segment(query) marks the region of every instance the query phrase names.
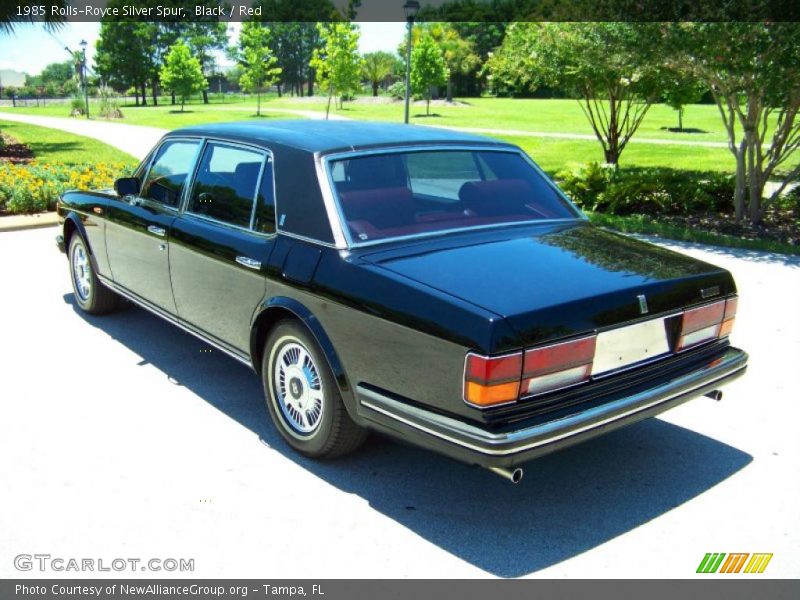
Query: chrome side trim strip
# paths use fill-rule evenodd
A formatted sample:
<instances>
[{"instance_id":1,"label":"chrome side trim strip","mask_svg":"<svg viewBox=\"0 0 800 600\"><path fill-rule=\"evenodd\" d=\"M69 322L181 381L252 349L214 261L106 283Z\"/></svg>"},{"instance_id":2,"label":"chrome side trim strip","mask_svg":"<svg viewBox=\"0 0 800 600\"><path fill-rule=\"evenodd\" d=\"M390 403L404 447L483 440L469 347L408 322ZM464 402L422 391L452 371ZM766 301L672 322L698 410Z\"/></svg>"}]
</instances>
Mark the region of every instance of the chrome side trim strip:
<instances>
[{"instance_id":1,"label":"chrome side trim strip","mask_svg":"<svg viewBox=\"0 0 800 600\"><path fill-rule=\"evenodd\" d=\"M410 406L359 386L357 393L367 399L360 399L361 405L418 430L452 443L486 455L501 456L520 453L595 429L686 395L690 395L697 389L714 385L723 380L735 377L746 369L746 355L742 353L722 364L705 369L710 374L717 372L717 376L704 376L696 371L656 388L578 413L539 425L503 434L496 434L454 419ZM415 421L399 413L416 413L431 424L440 426L447 431L441 431ZM630 409L619 412L614 411L634 404ZM462 439L455 435L459 433L473 442ZM536 437L534 441L524 443L525 439ZM605 417L601 416L610 412L615 414ZM658 397L648 402L648 397Z\"/></svg>"},{"instance_id":2,"label":"chrome side trim strip","mask_svg":"<svg viewBox=\"0 0 800 600\"><path fill-rule=\"evenodd\" d=\"M103 276L98 276L101 281L115 292L124 297L138 306L167 321L171 324L194 336L202 341L251 368L254 369L251 360L235 353L190 327L189 325L179 321L167 313L147 303Z\"/></svg>"}]
</instances>

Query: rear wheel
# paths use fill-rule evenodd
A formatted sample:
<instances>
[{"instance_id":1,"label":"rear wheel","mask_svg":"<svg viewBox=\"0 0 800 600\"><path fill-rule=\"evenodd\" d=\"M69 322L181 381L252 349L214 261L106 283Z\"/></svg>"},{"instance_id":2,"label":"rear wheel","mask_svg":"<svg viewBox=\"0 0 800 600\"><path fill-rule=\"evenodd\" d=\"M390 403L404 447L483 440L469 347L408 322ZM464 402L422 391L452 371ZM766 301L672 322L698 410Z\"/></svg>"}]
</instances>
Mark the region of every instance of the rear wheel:
<instances>
[{"instance_id":1,"label":"rear wheel","mask_svg":"<svg viewBox=\"0 0 800 600\"><path fill-rule=\"evenodd\" d=\"M93 268L87 246L81 236L76 233L71 236L69 246L69 261L72 286L77 304L84 312L95 315L105 314L115 309L119 303L119 296L100 282Z\"/></svg>"},{"instance_id":2,"label":"rear wheel","mask_svg":"<svg viewBox=\"0 0 800 600\"><path fill-rule=\"evenodd\" d=\"M262 378L270 415L282 437L294 448L304 455L317 458L341 456L354 450L366 439L366 431L351 420L345 408L337 388L333 375L321 350L312 335L297 321L287 320L279 323L273 328L265 344L262 366Z\"/></svg>"}]
</instances>

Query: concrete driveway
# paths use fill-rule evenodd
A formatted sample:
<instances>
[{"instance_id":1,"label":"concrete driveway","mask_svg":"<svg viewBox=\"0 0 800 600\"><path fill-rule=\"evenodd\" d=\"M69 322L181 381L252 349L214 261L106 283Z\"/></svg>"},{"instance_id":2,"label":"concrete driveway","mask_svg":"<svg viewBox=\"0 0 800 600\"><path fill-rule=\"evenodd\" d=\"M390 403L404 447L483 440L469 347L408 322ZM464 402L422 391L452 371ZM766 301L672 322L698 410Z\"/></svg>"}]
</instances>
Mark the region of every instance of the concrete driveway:
<instances>
[{"instance_id":1,"label":"concrete driveway","mask_svg":"<svg viewBox=\"0 0 800 600\"><path fill-rule=\"evenodd\" d=\"M705 552L774 552L765 576L800 576L800 448L797 373L800 350L800 261L762 253L688 248L689 253L732 269L742 292L734 342L752 353L748 375L728 387L721 404L703 397L654 419L528 464L524 481L516 487L487 472L373 436L359 455L319 464L293 454L271 427L257 377L238 363L139 308L128 308L103 318L86 317L76 310L64 257L54 248L54 228L0 234L0 373L0 491L0 576L83 576L82 572L17 572L12 559L19 554L46 553L58 558L194 558L195 571L173 574L206 577L692 577ZM140 576L170 576L162 571Z\"/></svg>"}]
</instances>

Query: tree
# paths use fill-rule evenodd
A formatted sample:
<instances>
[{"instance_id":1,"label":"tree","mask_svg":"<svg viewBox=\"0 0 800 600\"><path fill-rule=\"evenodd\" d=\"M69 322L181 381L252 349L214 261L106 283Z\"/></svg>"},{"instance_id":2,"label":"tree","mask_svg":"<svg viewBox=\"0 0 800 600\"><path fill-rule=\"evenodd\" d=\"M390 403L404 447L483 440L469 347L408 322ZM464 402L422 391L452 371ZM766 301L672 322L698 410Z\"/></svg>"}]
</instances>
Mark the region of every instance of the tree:
<instances>
[{"instance_id":1,"label":"tree","mask_svg":"<svg viewBox=\"0 0 800 600\"><path fill-rule=\"evenodd\" d=\"M139 93L141 97L143 106L147 104L147 84L155 67L151 44L154 24L147 23L112 21L101 22L99 36L96 44L95 71L105 83L119 91L132 87L136 90L136 104L139 105Z\"/></svg>"},{"instance_id":2,"label":"tree","mask_svg":"<svg viewBox=\"0 0 800 600\"><path fill-rule=\"evenodd\" d=\"M192 53L198 60L204 75L210 75L214 69L214 61L211 51L220 50L227 46L227 24L214 21L194 21L187 24L183 36ZM202 90L204 105L209 103L207 87Z\"/></svg>"},{"instance_id":3,"label":"tree","mask_svg":"<svg viewBox=\"0 0 800 600\"><path fill-rule=\"evenodd\" d=\"M467 75L473 72L480 64L480 60L474 49L474 45L472 41L461 37L460 33L453 24L438 22L433 23L423 23L414 29L412 35L412 46L416 45L422 37L429 35L441 49L448 70L447 87L447 101L452 103L454 84L454 75ZM398 54L404 57L405 49L405 39L398 49Z\"/></svg>"},{"instance_id":4,"label":"tree","mask_svg":"<svg viewBox=\"0 0 800 600\"><path fill-rule=\"evenodd\" d=\"M447 81L449 74L441 48L436 43L431 35L425 33L413 48L411 56L411 86L413 91L422 95L426 100L426 115L430 116L430 109L431 91L434 86L444 85Z\"/></svg>"},{"instance_id":5,"label":"tree","mask_svg":"<svg viewBox=\"0 0 800 600\"><path fill-rule=\"evenodd\" d=\"M372 86L373 96L378 96L379 87L393 74L396 61L395 56L388 52L383 51L369 52L363 56L362 74L368 83Z\"/></svg>"},{"instance_id":6,"label":"tree","mask_svg":"<svg viewBox=\"0 0 800 600\"><path fill-rule=\"evenodd\" d=\"M686 73L667 73L663 81L660 85L662 98L666 104L678 112L678 131L683 131L683 117L685 105L695 103L699 101L708 88L701 82L692 76Z\"/></svg>"},{"instance_id":7,"label":"tree","mask_svg":"<svg viewBox=\"0 0 800 600\"><path fill-rule=\"evenodd\" d=\"M243 90L257 93L257 115L260 116L260 95L265 88L276 83L281 72L281 68L276 66L277 60L269 46L270 40L270 29L259 22L244 22L241 30L237 55L239 63L242 67L242 73L238 83Z\"/></svg>"},{"instance_id":8,"label":"tree","mask_svg":"<svg viewBox=\"0 0 800 600\"><path fill-rule=\"evenodd\" d=\"M657 94L659 70L655 62L657 35L654 23L575 23L515 23L509 26L503 45L487 62L486 69L495 87L514 87L534 91L539 85L559 86L579 99L579 103L603 149L606 162L615 166L627 144L636 132Z\"/></svg>"},{"instance_id":9,"label":"tree","mask_svg":"<svg viewBox=\"0 0 800 600\"><path fill-rule=\"evenodd\" d=\"M314 68L321 86L328 91L328 101L326 109L326 120L329 115L331 100L336 93L342 106L347 94L355 93L360 89L361 81L361 59L358 53L359 28L351 23L333 23L318 23L317 27L319 31L322 47L315 49L310 65Z\"/></svg>"},{"instance_id":10,"label":"tree","mask_svg":"<svg viewBox=\"0 0 800 600\"><path fill-rule=\"evenodd\" d=\"M306 95L313 97L316 73L310 65L314 50L320 46L319 32L315 22L341 20L342 16L330 0L304 0L300 3L296 0L254 0L253 6L262 7L262 19L271 19L267 24L272 32L271 46L278 61L278 66L283 69L278 90L280 94L283 87L288 87L289 91L303 96L303 82L306 86Z\"/></svg>"},{"instance_id":11,"label":"tree","mask_svg":"<svg viewBox=\"0 0 800 600\"><path fill-rule=\"evenodd\" d=\"M736 161L735 213L738 220L748 219L753 223L760 222L767 208L772 205L787 186L800 175L800 164L792 165L790 160L800 147L800 30L795 23L759 23L729 22L725 23L684 23L664 27L667 65L679 73L687 73L699 79L710 88L728 136L728 146ZM778 175L783 168L779 184L767 199L763 198L766 181Z\"/></svg>"},{"instance_id":12,"label":"tree","mask_svg":"<svg viewBox=\"0 0 800 600\"><path fill-rule=\"evenodd\" d=\"M191 55L190 47L180 42L173 45L165 57L165 63L160 72L160 79L164 86L171 90L180 97L181 112L183 112L186 99L193 94L206 88L208 84L203 74L199 60Z\"/></svg>"}]
</instances>

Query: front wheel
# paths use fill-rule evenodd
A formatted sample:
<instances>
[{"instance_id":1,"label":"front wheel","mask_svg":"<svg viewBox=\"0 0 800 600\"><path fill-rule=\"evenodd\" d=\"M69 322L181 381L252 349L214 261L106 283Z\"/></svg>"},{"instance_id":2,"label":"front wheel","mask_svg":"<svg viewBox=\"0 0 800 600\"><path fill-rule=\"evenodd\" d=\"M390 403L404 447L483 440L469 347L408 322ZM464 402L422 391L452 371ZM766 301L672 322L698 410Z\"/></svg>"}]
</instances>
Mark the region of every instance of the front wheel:
<instances>
[{"instance_id":1,"label":"front wheel","mask_svg":"<svg viewBox=\"0 0 800 600\"><path fill-rule=\"evenodd\" d=\"M287 320L276 325L268 337L263 354L262 379L270 415L280 434L291 446L304 455L317 458L341 456L355 450L365 439L366 431L353 422L346 410L338 391L333 375L321 350L312 335L299 322Z\"/></svg>"},{"instance_id":2,"label":"front wheel","mask_svg":"<svg viewBox=\"0 0 800 600\"><path fill-rule=\"evenodd\" d=\"M98 315L110 312L118 306L119 296L100 282L93 268L87 246L81 236L75 232L70 240L68 251L71 280L75 298L80 309L89 314Z\"/></svg>"}]
</instances>

